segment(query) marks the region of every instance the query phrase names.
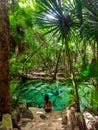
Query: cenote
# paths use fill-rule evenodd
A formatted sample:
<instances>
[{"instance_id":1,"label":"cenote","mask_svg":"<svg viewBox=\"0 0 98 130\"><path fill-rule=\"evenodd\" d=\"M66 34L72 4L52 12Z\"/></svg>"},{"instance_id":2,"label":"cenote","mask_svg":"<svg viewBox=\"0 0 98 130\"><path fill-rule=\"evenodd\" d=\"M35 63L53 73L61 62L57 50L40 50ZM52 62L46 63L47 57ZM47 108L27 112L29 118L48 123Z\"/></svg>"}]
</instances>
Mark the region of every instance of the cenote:
<instances>
[{"instance_id":1,"label":"cenote","mask_svg":"<svg viewBox=\"0 0 98 130\"><path fill-rule=\"evenodd\" d=\"M28 107L34 107L43 108L44 106L43 107L44 101L44 95L47 94L49 95L49 99L52 101L53 105L53 110L62 110L66 108L74 99L74 92L71 84L69 83L71 82L67 82L63 81L63 82L58 81L54 82L43 80L27 80L23 81L20 81L22 82L17 85L16 86L12 94L11 93L12 97L12 104L15 106L18 101L19 105L21 103L26 103Z\"/></svg>"}]
</instances>

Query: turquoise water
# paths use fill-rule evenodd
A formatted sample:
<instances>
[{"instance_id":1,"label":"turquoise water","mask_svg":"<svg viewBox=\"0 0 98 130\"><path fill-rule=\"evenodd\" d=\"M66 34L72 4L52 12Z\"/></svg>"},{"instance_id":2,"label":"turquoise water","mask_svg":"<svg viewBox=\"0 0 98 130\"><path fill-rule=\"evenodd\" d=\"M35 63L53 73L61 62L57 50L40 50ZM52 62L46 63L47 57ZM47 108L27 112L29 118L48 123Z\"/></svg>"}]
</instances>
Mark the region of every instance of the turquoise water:
<instances>
[{"instance_id":1,"label":"turquoise water","mask_svg":"<svg viewBox=\"0 0 98 130\"><path fill-rule=\"evenodd\" d=\"M44 106L44 95L47 94L49 95L49 99L52 101L53 105L53 110L61 110L65 109L74 97L73 96L73 90L70 84L62 82L57 82L53 83L42 81L27 81L24 83L20 84L20 86L18 86L18 94L20 99L19 99L21 103L26 102L28 106L32 107L36 107L43 108Z\"/></svg>"}]
</instances>

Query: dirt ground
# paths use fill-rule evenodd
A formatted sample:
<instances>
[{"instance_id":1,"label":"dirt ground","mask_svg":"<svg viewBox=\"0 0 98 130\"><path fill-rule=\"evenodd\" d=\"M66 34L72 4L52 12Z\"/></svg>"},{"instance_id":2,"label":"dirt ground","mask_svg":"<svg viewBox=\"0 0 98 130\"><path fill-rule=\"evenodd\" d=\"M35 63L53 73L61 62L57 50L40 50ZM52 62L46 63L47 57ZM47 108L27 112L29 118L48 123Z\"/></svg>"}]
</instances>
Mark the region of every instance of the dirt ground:
<instances>
[{"instance_id":1,"label":"dirt ground","mask_svg":"<svg viewBox=\"0 0 98 130\"><path fill-rule=\"evenodd\" d=\"M22 130L87 130L85 129L92 130L98 130L98 116L93 116L88 112L83 112L83 114L79 113L73 111L68 109L66 114L66 110L60 111L53 111L49 113L45 113L44 109L38 108L34 108L33 107L29 108L23 109L27 111L22 111L23 116L22 116L18 125L21 129ZM67 115L67 119L66 117ZM85 120L85 124L84 122ZM72 113L73 112L75 113Z\"/></svg>"},{"instance_id":2,"label":"dirt ground","mask_svg":"<svg viewBox=\"0 0 98 130\"><path fill-rule=\"evenodd\" d=\"M22 130L64 130L62 123L62 112L60 111L53 111L50 113L45 113L44 109L34 108L29 108L30 110L33 114L33 118L32 120L27 118L27 119L22 118L19 124Z\"/></svg>"}]
</instances>

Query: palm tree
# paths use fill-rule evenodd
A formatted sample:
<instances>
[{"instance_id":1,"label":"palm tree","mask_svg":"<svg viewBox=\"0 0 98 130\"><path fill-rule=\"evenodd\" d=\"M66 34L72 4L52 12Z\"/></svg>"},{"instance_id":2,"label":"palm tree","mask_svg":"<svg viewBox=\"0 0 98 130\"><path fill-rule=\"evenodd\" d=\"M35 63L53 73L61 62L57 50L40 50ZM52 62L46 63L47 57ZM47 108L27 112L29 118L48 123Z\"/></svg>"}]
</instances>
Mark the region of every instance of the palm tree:
<instances>
[{"instance_id":1,"label":"palm tree","mask_svg":"<svg viewBox=\"0 0 98 130\"><path fill-rule=\"evenodd\" d=\"M98 92L98 74L97 73L98 72L98 1L94 0L91 1L90 0L82 0L84 4L84 18L85 18L85 22L84 22L84 35L86 38L87 41L90 41L90 43L92 43L91 46L93 46L94 49L94 57L93 58L95 59L96 63L95 63L96 65L94 67L96 67L96 68L93 68L93 70L90 70L90 71L93 71L94 69L97 70L95 72L94 71L92 76L94 76L96 80L96 88ZM96 46L94 47L94 46ZM96 49L95 48L96 47ZM97 65L97 67L96 66ZM95 76L96 75L96 76Z\"/></svg>"},{"instance_id":2,"label":"palm tree","mask_svg":"<svg viewBox=\"0 0 98 130\"><path fill-rule=\"evenodd\" d=\"M81 1L79 0L75 0L74 3L74 4L69 1L66 3L64 1L60 0L39 0L37 4L37 10L35 12L35 17L37 17L36 22L36 23L40 25L41 28L46 30L46 34L50 33L54 36L58 37L58 41L60 40L62 41L62 45L65 45L66 55L66 61L67 61L69 66L69 70L70 74L69 74L72 80L74 88L75 88L75 95L77 106L78 106L77 111L80 111L79 104L79 98L78 93L77 86L74 75L73 71L72 66L71 56L70 49L68 41L70 40L70 33L71 35L74 30L76 31L77 27L81 25L82 21L82 16ZM79 11L78 6L80 7L80 12L77 11Z\"/></svg>"},{"instance_id":3,"label":"palm tree","mask_svg":"<svg viewBox=\"0 0 98 130\"><path fill-rule=\"evenodd\" d=\"M10 87L9 82L9 29L8 14L8 7L7 9L8 1L6 0L0 0L0 121L1 119L3 114L8 113L10 113L11 112L10 107L10 90L9 85Z\"/></svg>"}]
</instances>

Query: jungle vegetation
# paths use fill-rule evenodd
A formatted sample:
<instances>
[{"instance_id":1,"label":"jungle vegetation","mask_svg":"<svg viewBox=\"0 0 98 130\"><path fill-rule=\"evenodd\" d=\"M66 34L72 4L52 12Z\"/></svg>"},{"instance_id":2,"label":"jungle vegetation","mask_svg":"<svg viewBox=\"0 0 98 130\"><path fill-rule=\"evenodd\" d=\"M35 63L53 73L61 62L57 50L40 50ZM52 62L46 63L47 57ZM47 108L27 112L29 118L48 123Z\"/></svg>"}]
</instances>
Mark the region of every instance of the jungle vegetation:
<instances>
[{"instance_id":1,"label":"jungle vegetation","mask_svg":"<svg viewBox=\"0 0 98 130\"><path fill-rule=\"evenodd\" d=\"M81 111L86 108L90 109L96 113L98 110L98 59L98 1L96 0L37 0L11 0L7 1L5 0L0 2L0 20L0 39L0 73L0 88L1 86L0 95L0 102L5 102L0 104L0 111L1 115L8 112L10 113L10 104L13 108L21 103L26 102L28 106L43 107L43 97L45 93L49 93L52 101L53 101L55 110L60 110L64 109L71 103L76 102L78 107L77 106L77 111ZM10 102L9 95L11 99Z\"/></svg>"}]
</instances>

